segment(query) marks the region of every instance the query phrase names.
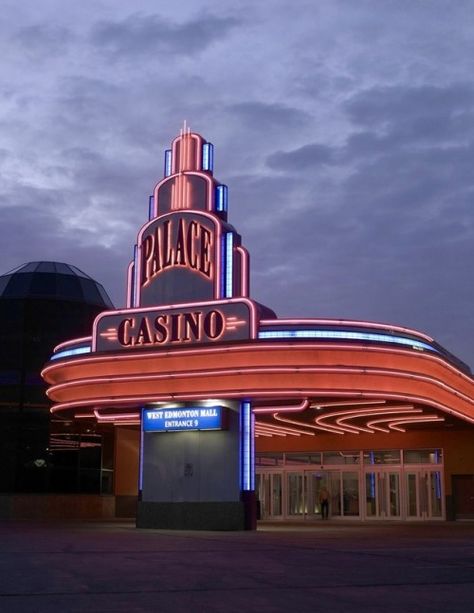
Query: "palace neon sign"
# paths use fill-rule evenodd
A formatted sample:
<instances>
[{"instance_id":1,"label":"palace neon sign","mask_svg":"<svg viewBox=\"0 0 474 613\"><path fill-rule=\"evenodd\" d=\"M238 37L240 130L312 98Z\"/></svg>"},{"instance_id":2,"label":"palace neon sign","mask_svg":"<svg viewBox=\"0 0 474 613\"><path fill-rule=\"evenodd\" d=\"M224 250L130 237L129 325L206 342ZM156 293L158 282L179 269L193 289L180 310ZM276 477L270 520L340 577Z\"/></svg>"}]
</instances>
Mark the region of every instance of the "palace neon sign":
<instances>
[{"instance_id":1,"label":"palace neon sign","mask_svg":"<svg viewBox=\"0 0 474 613\"><path fill-rule=\"evenodd\" d=\"M184 267L201 274L208 279L213 279L213 259L214 239L211 230L195 220L188 220L183 217L177 217L155 222L153 231L144 236L141 246L141 287L146 286L163 271L176 266Z\"/></svg>"}]
</instances>

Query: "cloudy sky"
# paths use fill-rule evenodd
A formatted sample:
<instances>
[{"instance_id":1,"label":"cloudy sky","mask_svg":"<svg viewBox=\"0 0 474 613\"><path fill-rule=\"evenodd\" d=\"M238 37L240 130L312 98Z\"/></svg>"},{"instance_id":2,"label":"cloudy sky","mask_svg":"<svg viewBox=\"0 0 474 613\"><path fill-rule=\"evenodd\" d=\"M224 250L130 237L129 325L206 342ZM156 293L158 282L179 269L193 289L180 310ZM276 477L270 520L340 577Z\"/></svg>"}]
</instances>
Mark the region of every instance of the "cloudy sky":
<instances>
[{"instance_id":1,"label":"cloudy sky","mask_svg":"<svg viewBox=\"0 0 474 613\"><path fill-rule=\"evenodd\" d=\"M230 219L252 255L252 297L272 307L279 315L364 319L399 324L425 331L474 367L474 78L474 0L233 0L126 1L114 0L3 0L0 27L0 166L1 274L26 261L51 259L75 264L104 285L117 307L124 303L126 270L139 227L146 221L148 196L162 175L164 151L185 120L216 146L215 176L230 188Z\"/></svg>"}]
</instances>

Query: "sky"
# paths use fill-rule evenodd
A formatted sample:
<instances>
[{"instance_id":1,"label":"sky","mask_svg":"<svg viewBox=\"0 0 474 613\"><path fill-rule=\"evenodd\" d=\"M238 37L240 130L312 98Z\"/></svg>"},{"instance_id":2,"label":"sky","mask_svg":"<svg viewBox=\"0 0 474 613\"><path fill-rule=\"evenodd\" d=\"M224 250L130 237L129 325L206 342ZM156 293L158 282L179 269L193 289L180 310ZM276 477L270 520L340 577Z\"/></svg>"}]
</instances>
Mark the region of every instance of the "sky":
<instances>
[{"instance_id":1,"label":"sky","mask_svg":"<svg viewBox=\"0 0 474 613\"><path fill-rule=\"evenodd\" d=\"M275 310L279 316L359 319L402 325L425 332L474 368L474 155L474 0L264 0L196 0L175 2L103 0L3 0L0 27L0 275L27 261L50 260L72 263L104 285L116 307L124 304L126 270L140 226L147 221L148 197L163 174L163 153L186 119L191 128L215 145L215 177L229 186L230 219L251 255L251 296Z\"/></svg>"}]
</instances>

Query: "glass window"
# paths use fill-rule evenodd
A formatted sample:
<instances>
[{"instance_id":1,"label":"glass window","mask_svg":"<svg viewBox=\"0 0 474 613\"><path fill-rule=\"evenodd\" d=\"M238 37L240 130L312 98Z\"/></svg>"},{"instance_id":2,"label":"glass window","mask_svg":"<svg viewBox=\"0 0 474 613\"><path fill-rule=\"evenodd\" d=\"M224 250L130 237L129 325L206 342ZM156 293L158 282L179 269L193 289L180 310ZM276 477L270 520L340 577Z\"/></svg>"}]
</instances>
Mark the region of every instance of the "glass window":
<instances>
[{"instance_id":1,"label":"glass window","mask_svg":"<svg viewBox=\"0 0 474 613\"><path fill-rule=\"evenodd\" d=\"M323 464L333 465L337 465L358 464L360 459L360 455L358 451L351 452L351 451L339 451L335 452L323 452Z\"/></svg>"},{"instance_id":2,"label":"glass window","mask_svg":"<svg viewBox=\"0 0 474 613\"><path fill-rule=\"evenodd\" d=\"M329 512L331 516L341 516L341 475L340 471L327 471L328 481L328 488L330 496Z\"/></svg>"},{"instance_id":3,"label":"glass window","mask_svg":"<svg viewBox=\"0 0 474 613\"><path fill-rule=\"evenodd\" d=\"M256 465L261 466L278 466L283 465L283 453L261 453L256 455Z\"/></svg>"},{"instance_id":4,"label":"glass window","mask_svg":"<svg viewBox=\"0 0 474 613\"><path fill-rule=\"evenodd\" d=\"M88 279L91 278L82 271L75 266L73 265L67 265L73 275L75 273L77 276Z\"/></svg>"},{"instance_id":5,"label":"glass window","mask_svg":"<svg viewBox=\"0 0 474 613\"><path fill-rule=\"evenodd\" d=\"M404 450L404 462L407 464L440 464L443 460L442 453L442 449L421 449L417 450Z\"/></svg>"},{"instance_id":6,"label":"glass window","mask_svg":"<svg viewBox=\"0 0 474 613\"><path fill-rule=\"evenodd\" d=\"M30 290L31 295L49 296L55 296L57 284L56 285L57 275L55 274L44 273L42 274L36 274L32 276L32 280Z\"/></svg>"},{"instance_id":7,"label":"glass window","mask_svg":"<svg viewBox=\"0 0 474 613\"><path fill-rule=\"evenodd\" d=\"M401 460L401 455L400 450L384 450L380 451L364 451L364 464L374 465L377 464L400 464Z\"/></svg>"},{"instance_id":8,"label":"glass window","mask_svg":"<svg viewBox=\"0 0 474 613\"><path fill-rule=\"evenodd\" d=\"M309 464L310 455L306 454L288 453L286 454L285 455L285 463L288 465L294 465Z\"/></svg>"},{"instance_id":9,"label":"glass window","mask_svg":"<svg viewBox=\"0 0 474 613\"><path fill-rule=\"evenodd\" d=\"M342 472L342 479L343 501L343 516L359 516L359 475L355 472Z\"/></svg>"},{"instance_id":10,"label":"glass window","mask_svg":"<svg viewBox=\"0 0 474 613\"><path fill-rule=\"evenodd\" d=\"M272 474L272 514L275 516L281 516L282 512L282 478L281 474Z\"/></svg>"},{"instance_id":11,"label":"glass window","mask_svg":"<svg viewBox=\"0 0 474 613\"><path fill-rule=\"evenodd\" d=\"M95 282L89 279L81 278L80 281L83 292L84 298L87 302L94 303L102 303L101 297L96 287Z\"/></svg>"},{"instance_id":12,"label":"glass window","mask_svg":"<svg viewBox=\"0 0 474 613\"><path fill-rule=\"evenodd\" d=\"M376 503L376 472L369 472L365 474L366 486L366 513L367 517L372 517L376 516L377 512Z\"/></svg>"},{"instance_id":13,"label":"glass window","mask_svg":"<svg viewBox=\"0 0 474 613\"><path fill-rule=\"evenodd\" d=\"M1 277L0 278L0 296L3 292L3 291L7 285L11 278L11 276L10 275L6 275Z\"/></svg>"},{"instance_id":14,"label":"glass window","mask_svg":"<svg viewBox=\"0 0 474 613\"><path fill-rule=\"evenodd\" d=\"M56 262L55 265L56 271L61 274L71 275L71 271L68 265L64 264L65 263Z\"/></svg>"},{"instance_id":15,"label":"glass window","mask_svg":"<svg viewBox=\"0 0 474 613\"><path fill-rule=\"evenodd\" d=\"M438 471L430 472L430 481L429 485L430 489L431 507L431 513L433 517L442 517L442 498L441 477L441 473Z\"/></svg>"},{"instance_id":16,"label":"glass window","mask_svg":"<svg viewBox=\"0 0 474 613\"><path fill-rule=\"evenodd\" d=\"M288 515L302 515L305 511L303 495L303 473L288 473L287 477L288 491Z\"/></svg>"},{"instance_id":17,"label":"glass window","mask_svg":"<svg viewBox=\"0 0 474 613\"><path fill-rule=\"evenodd\" d=\"M37 268L36 272L47 273L55 273L56 271L54 262L40 262Z\"/></svg>"},{"instance_id":18,"label":"glass window","mask_svg":"<svg viewBox=\"0 0 474 613\"><path fill-rule=\"evenodd\" d=\"M64 275L62 274L57 276L57 291L59 296L67 299L74 300L82 300L82 291L79 279L71 275Z\"/></svg>"},{"instance_id":19,"label":"glass window","mask_svg":"<svg viewBox=\"0 0 474 613\"><path fill-rule=\"evenodd\" d=\"M16 270L20 270L20 268L22 272L35 272L38 266L38 262L31 262L23 266L18 267Z\"/></svg>"},{"instance_id":20,"label":"glass window","mask_svg":"<svg viewBox=\"0 0 474 613\"><path fill-rule=\"evenodd\" d=\"M96 283L96 287L105 305L113 307L113 305L109 297L102 286Z\"/></svg>"},{"instance_id":21,"label":"glass window","mask_svg":"<svg viewBox=\"0 0 474 613\"><path fill-rule=\"evenodd\" d=\"M22 297L28 295L31 282L32 278L32 273L19 273L12 276L8 285L6 289L5 295L9 297L14 297L18 296Z\"/></svg>"},{"instance_id":22,"label":"glass window","mask_svg":"<svg viewBox=\"0 0 474 613\"><path fill-rule=\"evenodd\" d=\"M417 493L418 491L416 478L416 474L407 474L407 517L415 517L418 515L417 506Z\"/></svg>"}]
</instances>

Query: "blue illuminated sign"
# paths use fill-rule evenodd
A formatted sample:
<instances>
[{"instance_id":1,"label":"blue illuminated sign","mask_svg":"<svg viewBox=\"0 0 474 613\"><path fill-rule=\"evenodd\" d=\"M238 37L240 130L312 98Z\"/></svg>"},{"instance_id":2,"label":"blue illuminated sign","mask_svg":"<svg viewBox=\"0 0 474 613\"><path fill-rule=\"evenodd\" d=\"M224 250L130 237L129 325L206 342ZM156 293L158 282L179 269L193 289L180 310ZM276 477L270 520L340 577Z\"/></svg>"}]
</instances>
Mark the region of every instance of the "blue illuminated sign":
<instances>
[{"instance_id":1,"label":"blue illuminated sign","mask_svg":"<svg viewBox=\"0 0 474 613\"><path fill-rule=\"evenodd\" d=\"M149 432L189 431L196 430L219 430L223 428L223 407L219 406L213 406L209 407L174 407L154 409L143 409L143 432Z\"/></svg>"}]
</instances>

